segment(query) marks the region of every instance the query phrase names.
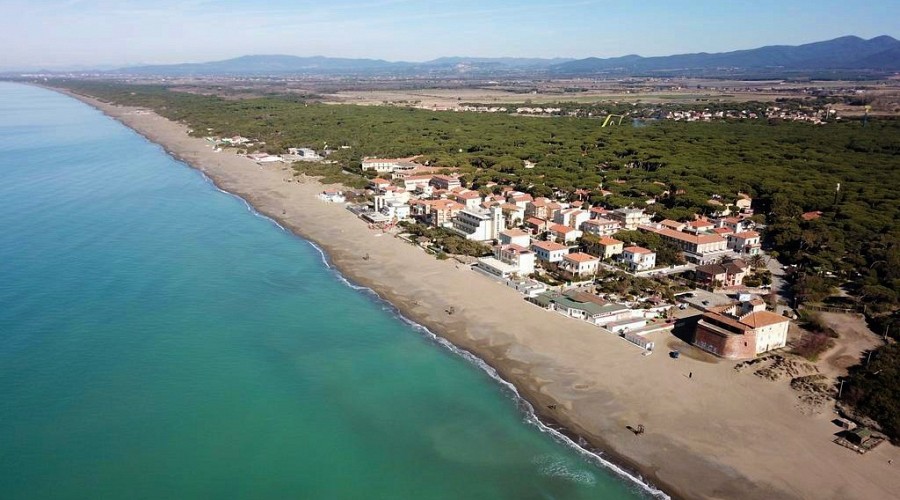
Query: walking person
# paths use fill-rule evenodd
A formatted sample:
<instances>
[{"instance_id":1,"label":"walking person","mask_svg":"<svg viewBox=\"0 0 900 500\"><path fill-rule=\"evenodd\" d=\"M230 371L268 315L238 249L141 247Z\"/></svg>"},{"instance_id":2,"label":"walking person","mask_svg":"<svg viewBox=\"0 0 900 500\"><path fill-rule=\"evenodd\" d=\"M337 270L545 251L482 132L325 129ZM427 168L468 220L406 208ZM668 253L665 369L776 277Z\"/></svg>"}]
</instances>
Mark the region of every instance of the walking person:
<instances>
[{"instance_id":1,"label":"walking person","mask_svg":"<svg viewBox=\"0 0 900 500\"><path fill-rule=\"evenodd\" d=\"M689 379L693 378L692 377L692 372L689 372Z\"/></svg>"}]
</instances>

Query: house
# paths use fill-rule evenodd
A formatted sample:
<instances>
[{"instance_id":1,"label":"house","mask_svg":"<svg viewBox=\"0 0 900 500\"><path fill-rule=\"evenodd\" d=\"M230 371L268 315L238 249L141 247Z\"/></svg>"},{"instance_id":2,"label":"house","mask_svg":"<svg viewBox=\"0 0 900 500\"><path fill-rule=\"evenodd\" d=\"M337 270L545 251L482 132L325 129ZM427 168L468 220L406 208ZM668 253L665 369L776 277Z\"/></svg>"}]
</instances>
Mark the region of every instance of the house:
<instances>
[{"instance_id":1,"label":"house","mask_svg":"<svg viewBox=\"0 0 900 500\"><path fill-rule=\"evenodd\" d=\"M693 343L698 347L718 356L729 359L751 359L762 353L785 346L789 322L788 318L779 315L772 312L756 310L745 314L707 312L702 315L696 326Z\"/></svg>"},{"instance_id":2,"label":"house","mask_svg":"<svg viewBox=\"0 0 900 500\"><path fill-rule=\"evenodd\" d=\"M639 226L640 230L653 232L659 235L663 240L671 242L680 248L687 260L699 264L714 262L721 257L730 254L726 239L716 234L695 234L677 231L671 229L653 226Z\"/></svg>"},{"instance_id":3,"label":"house","mask_svg":"<svg viewBox=\"0 0 900 500\"><path fill-rule=\"evenodd\" d=\"M380 212L388 205L393 205L408 204L411 198L410 193L402 189L391 186L390 188L385 189L383 193L374 196L374 210Z\"/></svg>"},{"instance_id":4,"label":"house","mask_svg":"<svg viewBox=\"0 0 900 500\"><path fill-rule=\"evenodd\" d=\"M515 244L510 244L506 245L498 245L495 249L495 257L502 262L515 266L517 270L515 274L522 276L527 276L533 274L535 270L535 253L528 249L527 247Z\"/></svg>"},{"instance_id":5,"label":"house","mask_svg":"<svg viewBox=\"0 0 900 500\"><path fill-rule=\"evenodd\" d=\"M527 248L530 246L531 238L530 234L520 229L508 229L510 230L500 231L499 240L502 245L515 244Z\"/></svg>"},{"instance_id":6,"label":"house","mask_svg":"<svg viewBox=\"0 0 900 500\"><path fill-rule=\"evenodd\" d=\"M646 248L635 246L623 248L622 259L631 271L640 271L652 269L655 265L656 253Z\"/></svg>"},{"instance_id":7,"label":"house","mask_svg":"<svg viewBox=\"0 0 900 500\"><path fill-rule=\"evenodd\" d=\"M593 207L589 209L590 218L593 219L607 218L606 215L608 211L602 207Z\"/></svg>"},{"instance_id":8,"label":"house","mask_svg":"<svg viewBox=\"0 0 900 500\"><path fill-rule=\"evenodd\" d=\"M417 168L419 165L411 160L414 158L385 158L381 159L377 158L364 158L361 163L362 169L363 171L372 170L379 173L387 173L399 170L411 170Z\"/></svg>"},{"instance_id":9,"label":"house","mask_svg":"<svg viewBox=\"0 0 900 500\"><path fill-rule=\"evenodd\" d=\"M478 191L465 190L454 195L457 201L465 205L467 209L473 209L477 208L482 201L482 197Z\"/></svg>"},{"instance_id":10,"label":"house","mask_svg":"<svg viewBox=\"0 0 900 500\"><path fill-rule=\"evenodd\" d=\"M575 277L583 278L595 275L598 269L599 263L599 259L586 253L577 252L564 255L559 268L564 271L570 276Z\"/></svg>"},{"instance_id":11,"label":"house","mask_svg":"<svg viewBox=\"0 0 900 500\"><path fill-rule=\"evenodd\" d=\"M487 257L479 258L476 264L476 268L489 274L506 279L516 276L523 277L534 273L535 265L535 254L526 248L515 244L499 245L495 247L493 257Z\"/></svg>"},{"instance_id":12,"label":"house","mask_svg":"<svg viewBox=\"0 0 900 500\"><path fill-rule=\"evenodd\" d=\"M347 200L344 196L342 191L334 190L326 190L318 195L320 199L330 202L339 203L343 203Z\"/></svg>"},{"instance_id":13,"label":"house","mask_svg":"<svg viewBox=\"0 0 900 500\"><path fill-rule=\"evenodd\" d=\"M822 216L822 212L820 211L812 211L801 214L801 218L805 221L810 221L818 219Z\"/></svg>"},{"instance_id":14,"label":"house","mask_svg":"<svg viewBox=\"0 0 900 500\"><path fill-rule=\"evenodd\" d=\"M409 219L411 214L411 207L407 203L394 201L383 205L379 211L390 219L403 220Z\"/></svg>"},{"instance_id":15,"label":"house","mask_svg":"<svg viewBox=\"0 0 900 500\"><path fill-rule=\"evenodd\" d=\"M441 175L433 175L430 181L431 185L437 189L448 190L461 187L461 182L459 178L455 176Z\"/></svg>"},{"instance_id":16,"label":"house","mask_svg":"<svg viewBox=\"0 0 900 500\"><path fill-rule=\"evenodd\" d=\"M557 224L570 227L575 229L579 229L583 223L589 220L590 216L589 212L581 209L573 208L559 210L554 216L553 221Z\"/></svg>"},{"instance_id":17,"label":"house","mask_svg":"<svg viewBox=\"0 0 900 500\"><path fill-rule=\"evenodd\" d=\"M559 263L568 252L568 247L558 243L550 241L536 241L531 244L531 249L536 255L539 260L549 263Z\"/></svg>"},{"instance_id":18,"label":"house","mask_svg":"<svg viewBox=\"0 0 900 500\"><path fill-rule=\"evenodd\" d=\"M400 180L405 190L411 191L424 190L430 183L432 176L430 175L409 175L411 176L402 177Z\"/></svg>"},{"instance_id":19,"label":"house","mask_svg":"<svg viewBox=\"0 0 900 500\"><path fill-rule=\"evenodd\" d=\"M651 216L645 213L643 209L625 208L620 208L609 212L605 215L607 219L618 221L622 227L627 230L632 230L637 229L638 226L648 224L651 222Z\"/></svg>"},{"instance_id":20,"label":"house","mask_svg":"<svg viewBox=\"0 0 900 500\"><path fill-rule=\"evenodd\" d=\"M616 239L609 237L602 237L597 244L601 252L600 257L604 259L609 259L616 255L623 253L624 247L624 243Z\"/></svg>"},{"instance_id":21,"label":"house","mask_svg":"<svg viewBox=\"0 0 900 500\"><path fill-rule=\"evenodd\" d=\"M693 221L688 222L685 231L690 232L696 234L706 232L711 230L715 228L715 224L708 220L704 219L698 219Z\"/></svg>"},{"instance_id":22,"label":"house","mask_svg":"<svg viewBox=\"0 0 900 500\"><path fill-rule=\"evenodd\" d=\"M617 221L613 221L603 218L596 218L585 221L581 224L580 229L585 233L597 236L611 236L620 230L622 225Z\"/></svg>"},{"instance_id":23,"label":"house","mask_svg":"<svg viewBox=\"0 0 900 500\"><path fill-rule=\"evenodd\" d=\"M535 217L527 217L524 222L524 226L530 228L536 234L545 232L549 229L550 223L549 221Z\"/></svg>"},{"instance_id":24,"label":"house","mask_svg":"<svg viewBox=\"0 0 900 500\"><path fill-rule=\"evenodd\" d=\"M488 211L465 209L457 213L456 217L452 221L452 229L467 239L478 241L487 241L497 239L504 226L503 221L502 210L498 207L493 207Z\"/></svg>"},{"instance_id":25,"label":"house","mask_svg":"<svg viewBox=\"0 0 900 500\"><path fill-rule=\"evenodd\" d=\"M738 233L743 232L746 228L745 226L746 224L744 220L736 217L723 217L715 220L716 227L722 227L730 229L734 233Z\"/></svg>"},{"instance_id":26,"label":"house","mask_svg":"<svg viewBox=\"0 0 900 500\"><path fill-rule=\"evenodd\" d=\"M676 231L683 231L687 227L686 223L668 219L665 219L659 223L662 227L670 229Z\"/></svg>"},{"instance_id":27,"label":"house","mask_svg":"<svg viewBox=\"0 0 900 500\"><path fill-rule=\"evenodd\" d=\"M373 178L369 183L369 187L375 191L380 192L387 188L387 187L391 185L390 181L380 178Z\"/></svg>"},{"instance_id":28,"label":"house","mask_svg":"<svg viewBox=\"0 0 900 500\"><path fill-rule=\"evenodd\" d=\"M512 191L507 194L507 202L519 206L519 207L527 209L528 204L533 201L533 197L529 194L516 191Z\"/></svg>"},{"instance_id":29,"label":"house","mask_svg":"<svg viewBox=\"0 0 900 500\"><path fill-rule=\"evenodd\" d=\"M512 227L521 225L525 217L525 209L518 205L507 203L499 205L503 212L507 227Z\"/></svg>"},{"instance_id":30,"label":"house","mask_svg":"<svg viewBox=\"0 0 900 500\"><path fill-rule=\"evenodd\" d=\"M744 231L727 235L728 247L732 249L733 251L742 255L755 255L759 254L761 246L760 239L760 235L754 231Z\"/></svg>"},{"instance_id":31,"label":"house","mask_svg":"<svg viewBox=\"0 0 900 500\"><path fill-rule=\"evenodd\" d=\"M581 236L581 232L571 227L558 224L552 224L549 228L550 237L564 243L574 242Z\"/></svg>"},{"instance_id":32,"label":"house","mask_svg":"<svg viewBox=\"0 0 900 500\"><path fill-rule=\"evenodd\" d=\"M548 212L548 207L550 203L550 200L546 198L538 198L528 202L527 203L525 209L525 215L529 217L534 217L542 219L549 220L551 216Z\"/></svg>"},{"instance_id":33,"label":"house","mask_svg":"<svg viewBox=\"0 0 900 500\"><path fill-rule=\"evenodd\" d=\"M433 226L440 227L446 227L452 224L452 218L466 207L452 200L443 199L437 200L414 200L410 202L412 213L426 223Z\"/></svg>"},{"instance_id":34,"label":"house","mask_svg":"<svg viewBox=\"0 0 900 500\"><path fill-rule=\"evenodd\" d=\"M555 311L567 316L583 320L599 326L633 316L633 311L624 305L608 302L597 296L589 293L577 290L570 290L564 293L554 292L545 292L527 300L547 309Z\"/></svg>"},{"instance_id":35,"label":"house","mask_svg":"<svg viewBox=\"0 0 900 500\"><path fill-rule=\"evenodd\" d=\"M741 285L748 272L747 268L739 262L734 261L718 264L709 264L698 266L695 270L695 278L698 282L709 285L713 287L722 287L737 286Z\"/></svg>"}]
</instances>

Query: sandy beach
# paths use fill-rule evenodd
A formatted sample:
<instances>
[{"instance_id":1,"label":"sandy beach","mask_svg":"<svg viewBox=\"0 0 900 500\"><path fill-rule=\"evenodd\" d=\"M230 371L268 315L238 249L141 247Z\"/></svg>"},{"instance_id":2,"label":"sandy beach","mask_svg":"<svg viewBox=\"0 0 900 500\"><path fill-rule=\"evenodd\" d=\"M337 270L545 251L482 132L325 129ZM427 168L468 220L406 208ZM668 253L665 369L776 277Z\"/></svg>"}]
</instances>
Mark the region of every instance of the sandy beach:
<instances>
[{"instance_id":1,"label":"sandy beach","mask_svg":"<svg viewBox=\"0 0 900 500\"><path fill-rule=\"evenodd\" d=\"M586 323L573 320L531 305L513 290L451 261L440 261L404 241L371 229L341 205L322 202L316 196L324 187L312 178L296 178L285 164L261 165L228 152L214 152L209 142L187 135L187 127L146 111L106 104L83 96L75 96L161 145L175 156L206 174L220 188L244 198L259 211L324 249L335 266L352 281L371 288L408 317L487 362L533 404L542 419L566 428L608 459L636 473L674 498L788 498L889 499L900 493L900 449L886 444L863 456L831 443L836 428L830 408L810 415L799 407L797 393L782 383L775 383L734 369L734 364L691 353L691 348L667 333L650 334L657 345L657 353L643 357L639 348ZM689 354L675 360L665 355L668 348L677 347ZM626 428L642 424L647 431L638 437Z\"/></svg>"}]
</instances>

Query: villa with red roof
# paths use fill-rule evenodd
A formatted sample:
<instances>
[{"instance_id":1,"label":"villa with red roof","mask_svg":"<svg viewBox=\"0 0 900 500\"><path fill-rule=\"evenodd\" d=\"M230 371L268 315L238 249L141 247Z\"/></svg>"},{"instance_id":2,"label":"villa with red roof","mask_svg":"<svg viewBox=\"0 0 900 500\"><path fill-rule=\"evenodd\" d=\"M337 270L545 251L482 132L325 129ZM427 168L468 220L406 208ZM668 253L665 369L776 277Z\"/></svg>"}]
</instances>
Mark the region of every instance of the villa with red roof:
<instances>
[{"instance_id":1,"label":"villa with red roof","mask_svg":"<svg viewBox=\"0 0 900 500\"><path fill-rule=\"evenodd\" d=\"M599 266L599 258L585 253L578 252L564 255L560 265L560 269L572 277L584 278L596 274Z\"/></svg>"},{"instance_id":2,"label":"villa with red roof","mask_svg":"<svg viewBox=\"0 0 900 500\"><path fill-rule=\"evenodd\" d=\"M652 269L655 265L656 257L656 253L648 249L637 246L623 248L622 259L631 271L640 271Z\"/></svg>"}]
</instances>

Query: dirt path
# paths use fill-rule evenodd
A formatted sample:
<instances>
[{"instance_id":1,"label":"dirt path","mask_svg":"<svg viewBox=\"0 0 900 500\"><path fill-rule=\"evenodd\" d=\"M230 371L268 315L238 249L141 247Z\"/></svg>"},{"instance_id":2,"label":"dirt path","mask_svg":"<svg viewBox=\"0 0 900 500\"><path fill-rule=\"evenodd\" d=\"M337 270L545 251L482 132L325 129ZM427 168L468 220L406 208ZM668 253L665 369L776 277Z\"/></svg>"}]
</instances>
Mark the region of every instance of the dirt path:
<instances>
[{"instance_id":1,"label":"dirt path","mask_svg":"<svg viewBox=\"0 0 900 500\"><path fill-rule=\"evenodd\" d=\"M863 317L857 314L822 312L820 316L823 323L839 334L834 347L822 355L817 365L822 374L834 379L847 374L850 367L860 362L865 352L883 344L881 338L869 329Z\"/></svg>"}]
</instances>

